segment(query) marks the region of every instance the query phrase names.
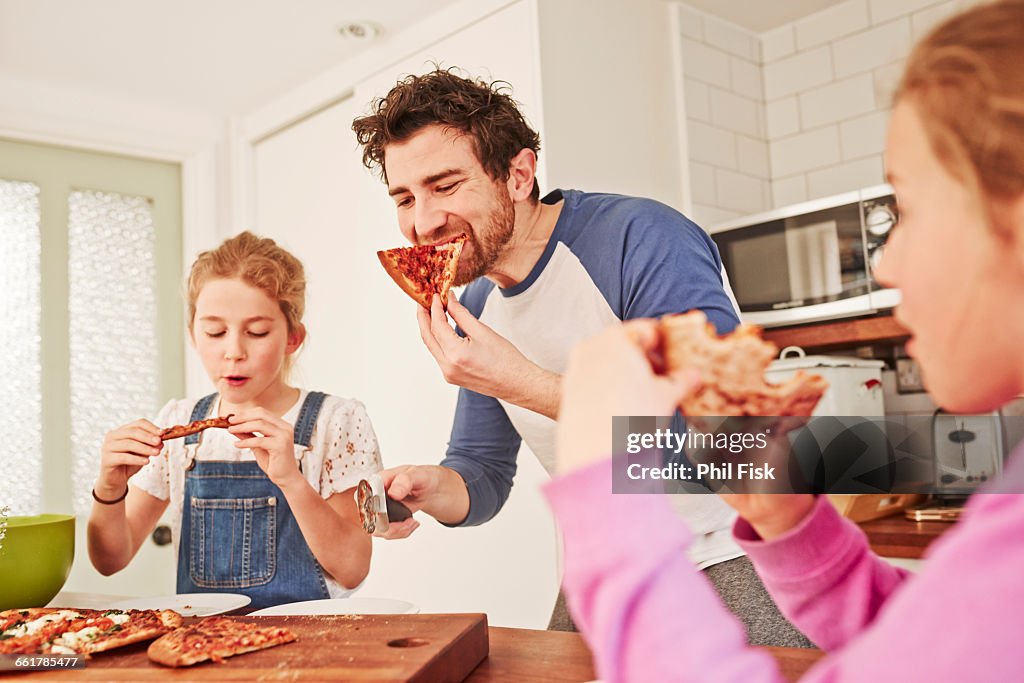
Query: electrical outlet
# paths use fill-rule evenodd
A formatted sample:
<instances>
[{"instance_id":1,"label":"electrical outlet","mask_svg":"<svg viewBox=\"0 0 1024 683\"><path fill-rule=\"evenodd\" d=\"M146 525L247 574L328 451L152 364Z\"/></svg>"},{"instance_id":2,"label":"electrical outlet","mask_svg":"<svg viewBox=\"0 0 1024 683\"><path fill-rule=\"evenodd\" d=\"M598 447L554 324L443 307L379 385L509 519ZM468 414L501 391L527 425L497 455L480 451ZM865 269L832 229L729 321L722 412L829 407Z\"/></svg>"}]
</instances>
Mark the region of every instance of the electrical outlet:
<instances>
[{"instance_id":1,"label":"electrical outlet","mask_svg":"<svg viewBox=\"0 0 1024 683\"><path fill-rule=\"evenodd\" d=\"M896 369L897 389L899 393L912 393L925 391L917 361L911 358L898 358L896 361Z\"/></svg>"}]
</instances>

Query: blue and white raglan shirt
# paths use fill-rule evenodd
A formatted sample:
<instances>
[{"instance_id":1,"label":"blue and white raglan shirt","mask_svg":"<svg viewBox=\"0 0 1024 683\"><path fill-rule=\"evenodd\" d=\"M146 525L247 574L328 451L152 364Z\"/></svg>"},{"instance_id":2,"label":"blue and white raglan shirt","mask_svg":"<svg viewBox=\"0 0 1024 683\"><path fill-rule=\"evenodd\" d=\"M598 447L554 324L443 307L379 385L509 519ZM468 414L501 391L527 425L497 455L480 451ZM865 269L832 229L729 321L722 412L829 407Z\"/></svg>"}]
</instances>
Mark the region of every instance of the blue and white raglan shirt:
<instances>
[{"instance_id":1,"label":"blue and white raglan shirt","mask_svg":"<svg viewBox=\"0 0 1024 683\"><path fill-rule=\"evenodd\" d=\"M619 321L701 309L721 334L730 331L739 323L716 246L700 227L669 206L650 199L556 189L541 200L547 204L565 201L546 248L528 276L517 285L504 289L481 277L468 285L459 300L478 318L516 346L528 359L545 369L562 375L574 345ZM462 525L478 525L491 519L502 508L512 487L517 455L523 439L549 473L555 469L555 422L542 414L460 387L449 447L442 465L457 471L467 483L471 509ZM673 503L698 538L689 551L691 559L702 568L743 554L731 539L730 528L736 514L715 495L674 495Z\"/></svg>"}]
</instances>

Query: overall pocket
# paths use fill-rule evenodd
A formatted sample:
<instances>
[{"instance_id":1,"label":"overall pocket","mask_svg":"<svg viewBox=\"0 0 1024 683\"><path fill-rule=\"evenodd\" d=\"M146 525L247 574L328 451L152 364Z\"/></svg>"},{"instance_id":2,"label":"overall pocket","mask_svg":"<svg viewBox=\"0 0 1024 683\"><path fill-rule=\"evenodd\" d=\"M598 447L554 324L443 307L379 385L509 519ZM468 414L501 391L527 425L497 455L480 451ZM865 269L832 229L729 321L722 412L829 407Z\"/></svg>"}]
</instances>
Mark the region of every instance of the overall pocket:
<instances>
[{"instance_id":1,"label":"overall pocket","mask_svg":"<svg viewBox=\"0 0 1024 683\"><path fill-rule=\"evenodd\" d=\"M271 497L225 499L191 498L190 513L190 576L195 585L206 588L246 588L268 584L273 579L276 569L276 520L277 498Z\"/></svg>"}]
</instances>

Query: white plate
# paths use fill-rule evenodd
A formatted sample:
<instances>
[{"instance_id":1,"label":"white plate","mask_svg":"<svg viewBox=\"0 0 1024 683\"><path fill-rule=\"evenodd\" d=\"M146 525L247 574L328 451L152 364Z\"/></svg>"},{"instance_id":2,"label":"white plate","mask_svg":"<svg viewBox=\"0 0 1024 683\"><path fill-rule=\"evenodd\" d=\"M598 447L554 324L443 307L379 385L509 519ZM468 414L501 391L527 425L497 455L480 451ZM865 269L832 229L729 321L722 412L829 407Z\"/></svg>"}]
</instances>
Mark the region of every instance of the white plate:
<instances>
[{"instance_id":1,"label":"white plate","mask_svg":"<svg viewBox=\"0 0 1024 683\"><path fill-rule=\"evenodd\" d=\"M169 609L177 612L184 616L204 617L224 613L246 606L251 602L251 598L245 595L228 593L193 593L137 598L115 602L108 607L115 609Z\"/></svg>"},{"instance_id":2,"label":"white plate","mask_svg":"<svg viewBox=\"0 0 1024 683\"><path fill-rule=\"evenodd\" d=\"M252 612L250 616L322 615L381 614L416 614L420 609L411 603L396 599L380 598L357 598L325 599L284 604Z\"/></svg>"}]
</instances>

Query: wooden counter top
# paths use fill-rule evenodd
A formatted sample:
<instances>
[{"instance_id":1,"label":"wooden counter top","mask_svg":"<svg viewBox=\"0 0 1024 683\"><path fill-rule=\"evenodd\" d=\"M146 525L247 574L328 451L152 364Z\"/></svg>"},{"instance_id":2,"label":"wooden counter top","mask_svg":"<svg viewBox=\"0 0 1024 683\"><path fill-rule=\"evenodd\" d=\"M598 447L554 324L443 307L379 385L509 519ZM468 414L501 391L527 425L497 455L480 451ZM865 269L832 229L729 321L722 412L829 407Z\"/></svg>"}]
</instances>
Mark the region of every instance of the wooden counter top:
<instances>
[{"instance_id":1,"label":"wooden counter top","mask_svg":"<svg viewBox=\"0 0 1024 683\"><path fill-rule=\"evenodd\" d=\"M858 524L868 537L872 549L879 555L887 557L918 559L922 557L926 548L943 533L952 528L955 523L947 522L918 522L910 521L901 514Z\"/></svg>"}]
</instances>

